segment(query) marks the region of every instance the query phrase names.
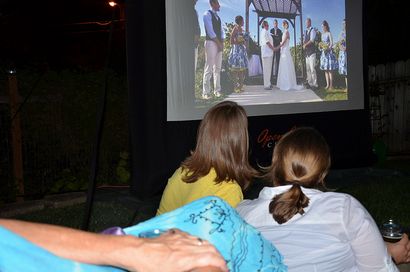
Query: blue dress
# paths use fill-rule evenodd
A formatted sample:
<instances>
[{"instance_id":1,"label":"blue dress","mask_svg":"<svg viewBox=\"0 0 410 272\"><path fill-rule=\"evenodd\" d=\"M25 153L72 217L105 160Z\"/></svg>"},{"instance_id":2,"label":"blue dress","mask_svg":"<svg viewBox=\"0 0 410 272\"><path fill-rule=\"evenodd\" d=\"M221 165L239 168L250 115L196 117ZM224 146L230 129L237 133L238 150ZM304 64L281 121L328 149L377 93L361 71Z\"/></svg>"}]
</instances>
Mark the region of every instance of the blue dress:
<instances>
[{"instance_id":1,"label":"blue dress","mask_svg":"<svg viewBox=\"0 0 410 272\"><path fill-rule=\"evenodd\" d=\"M273 245L261 236L260 232L245 222L232 207L218 197L209 196L197 200L171 212L163 214L131 227L123 229L123 233L138 236L154 229L165 230L172 228L177 228L208 241L214 245L225 259L231 272L266 271L284 272L288 269L283 263L283 258ZM91 265L72 261L64 258L58 257L0 226L0 271L22 271L29 272L34 271L85 272L105 272L124 271L117 268L106 266Z\"/></svg>"},{"instance_id":2,"label":"blue dress","mask_svg":"<svg viewBox=\"0 0 410 272\"><path fill-rule=\"evenodd\" d=\"M347 54L346 50L339 50L339 56L338 60L339 68L339 74L342 75L346 76L347 74ZM346 47L346 33L344 32L342 32L340 36L340 43L345 49Z\"/></svg>"},{"instance_id":3,"label":"blue dress","mask_svg":"<svg viewBox=\"0 0 410 272\"><path fill-rule=\"evenodd\" d=\"M233 44L230 51L228 58L228 63L230 68L233 69L243 70L248 68L248 58L246 48L244 44ZM235 36L236 39L240 38L244 40L246 39L246 37L243 32L237 32L235 33L236 37Z\"/></svg>"},{"instance_id":4,"label":"blue dress","mask_svg":"<svg viewBox=\"0 0 410 272\"><path fill-rule=\"evenodd\" d=\"M322 33L322 42L323 42L327 44L327 49L321 49L320 64L320 69L325 71L336 70L338 69L338 62L334 53L333 48L330 47L331 43L330 32L324 32L326 33Z\"/></svg>"}]
</instances>

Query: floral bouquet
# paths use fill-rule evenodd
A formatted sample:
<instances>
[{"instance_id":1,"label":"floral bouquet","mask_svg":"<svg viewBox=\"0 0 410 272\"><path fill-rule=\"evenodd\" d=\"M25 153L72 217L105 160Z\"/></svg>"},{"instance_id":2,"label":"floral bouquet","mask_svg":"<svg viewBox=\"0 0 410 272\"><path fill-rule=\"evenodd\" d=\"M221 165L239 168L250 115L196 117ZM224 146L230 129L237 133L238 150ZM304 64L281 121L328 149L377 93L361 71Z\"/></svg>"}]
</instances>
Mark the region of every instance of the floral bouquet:
<instances>
[{"instance_id":1,"label":"floral bouquet","mask_svg":"<svg viewBox=\"0 0 410 272\"><path fill-rule=\"evenodd\" d=\"M245 42L245 39L243 35L238 35L237 40L238 43L242 43Z\"/></svg>"},{"instance_id":2,"label":"floral bouquet","mask_svg":"<svg viewBox=\"0 0 410 272\"><path fill-rule=\"evenodd\" d=\"M344 39L341 40L334 44L332 49L338 50L337 49L344 51L346 50L346 43Z\"/></svg>"},{"instance_id":3,"label":"floral bouquet","mask_svg":"<svg viewBox=\"0 0 410 272\"><path fill-rule=\"evenodd\" d=\"M346 41L347 40L343 39L339 41L339 45L338 43L340 49L342 49L342 50L346 48Z\"/></svg>"},{"instance_id":4,"label":"floral bouquet","mask_svg":"<svg viewBox=\"0 0 410 272\"><path fill-rule=\"evenodd\" d=\"M329 48L328 44L324 42L320 42L319 45L319 49L323 51L330 49Z\"/></svg>"},{"instance_id":5,"label":"floral bouquet","mask_svg":"<svg viewBox=\"0 0 410 272\"><path fill-rule=\"evenodd\" d=\"M243 42L248 41L249 37L249 33L247 32L245 33L242 34L242 33L238 35L237 40L238 43L245 43Z\"/></svg>"}]
</instances>

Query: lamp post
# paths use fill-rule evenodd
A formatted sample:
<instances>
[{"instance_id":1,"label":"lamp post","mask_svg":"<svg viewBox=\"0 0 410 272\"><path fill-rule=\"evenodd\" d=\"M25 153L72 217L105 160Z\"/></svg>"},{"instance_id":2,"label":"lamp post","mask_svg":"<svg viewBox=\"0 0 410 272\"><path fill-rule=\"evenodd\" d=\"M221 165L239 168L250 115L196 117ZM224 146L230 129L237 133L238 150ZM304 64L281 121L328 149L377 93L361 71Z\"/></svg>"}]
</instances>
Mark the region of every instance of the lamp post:
<instances>
[{"instance_id":1,"label":"lamp post","mask_svg":"<svg viewBox=\"0 0 410 272\"><path fill-rule=\"evenodd\" d=\"M8 70L8 77L9 97L11 113L11 133L12 155L13 176L17 189L17 201L22 201L24 194L23 164L22 149L22 140L21 123L19 109L19 104L20 96L18 92L18 87L16 74L16 70L13 68Z\"/></svg>"},{"instance_id":2,"label":"lamp post","mask_svg":"<svg viewBox=\"0 0 410 272\"><path fill-rule=\"evenodd\" d=\"M125 18L125 14L124 5L117 0L118 1L109 1L108 3L113 9L114 14L115 12L116 7L118 7L119 11L119 15L118 17L119 21L123 21Z\"/></svg>"}]
</instances>

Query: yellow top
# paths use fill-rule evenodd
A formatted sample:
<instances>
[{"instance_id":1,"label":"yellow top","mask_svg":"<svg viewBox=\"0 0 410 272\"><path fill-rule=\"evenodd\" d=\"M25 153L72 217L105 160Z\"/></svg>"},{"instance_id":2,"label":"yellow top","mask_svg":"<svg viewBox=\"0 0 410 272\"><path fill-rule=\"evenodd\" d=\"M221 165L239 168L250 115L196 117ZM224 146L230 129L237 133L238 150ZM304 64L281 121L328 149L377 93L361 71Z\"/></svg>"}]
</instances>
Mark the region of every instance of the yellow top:
<instances>
[{"instance_id":1,"label":"yellow top","mask_svg":"<svg viewBox=\"0 0 410 272\"><path fill-rule=\"evenodd\" d=\"M168 183L163 193L159 207L157 211L157 215L174 210L190 202L206 196L217 196L221 198L234 208L243 200L243 194L240 186L233 180L227 182L225 181L218 184L215 183L216 171L212 168L208 174L200 178L195 183L187 183L182 180L182 178L186 171L183 172L181 168L178 168L173 175L168 181Z\"/></svg>"}]
</instances>

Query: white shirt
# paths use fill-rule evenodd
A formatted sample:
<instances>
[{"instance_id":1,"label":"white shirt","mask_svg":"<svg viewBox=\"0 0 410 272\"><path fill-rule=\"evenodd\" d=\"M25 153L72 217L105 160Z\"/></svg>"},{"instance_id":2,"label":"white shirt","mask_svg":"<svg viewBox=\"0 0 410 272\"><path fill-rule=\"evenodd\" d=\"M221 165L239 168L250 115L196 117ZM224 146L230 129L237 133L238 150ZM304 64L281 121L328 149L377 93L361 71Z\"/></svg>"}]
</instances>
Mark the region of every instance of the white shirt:
<instances>
[{"instance_id":1,"label":"white shirt","mask_svg":"<svg viewBox=\"0 0 410 272\"><path fill-rule=\"evenodd\" d=\"M291 272L304 272L315 271L319 272L344 271L384 271L399 271L391 259L377 226L369 213L356 199L349 195L341 193L323 192L313 189L302 188L303 193L309 198L309 205L305 209L305 215L297 214L287 222L281 225L277 223L269 212L269 203L275 195L285 192L289 189L290 185L274 187L266 187L260 192L258 200L245 200L237 206L237 210L244 220L258 229L264 237L271 241L284 257L284 262Z\"/></svg>"},{"instance_id":2,"label":"white shirt","mask_svg":"<svg viewBox=\"0 0 410 272\"><path fill-rule=\"evenodd\" d=\"M273 50L267 45L268 41L273 47L273 39L269 32L269 31L264 28L263 28L261 32L260 42L261 48L261 56L264 57L272 57L273 55Z\"/></svg>"}]
</instances>

